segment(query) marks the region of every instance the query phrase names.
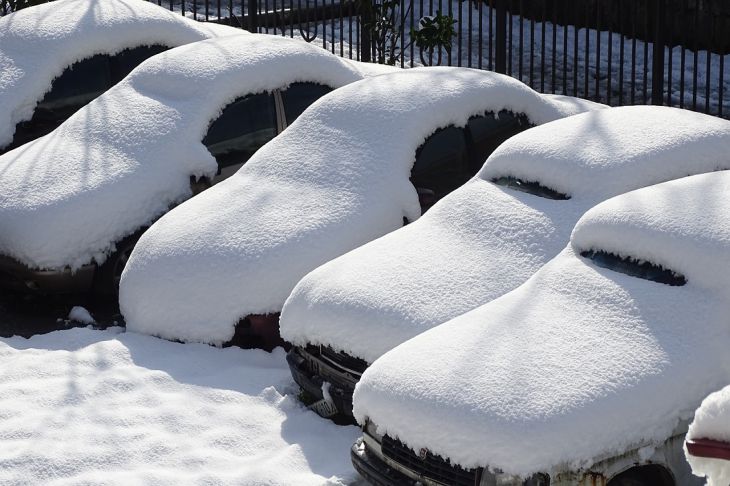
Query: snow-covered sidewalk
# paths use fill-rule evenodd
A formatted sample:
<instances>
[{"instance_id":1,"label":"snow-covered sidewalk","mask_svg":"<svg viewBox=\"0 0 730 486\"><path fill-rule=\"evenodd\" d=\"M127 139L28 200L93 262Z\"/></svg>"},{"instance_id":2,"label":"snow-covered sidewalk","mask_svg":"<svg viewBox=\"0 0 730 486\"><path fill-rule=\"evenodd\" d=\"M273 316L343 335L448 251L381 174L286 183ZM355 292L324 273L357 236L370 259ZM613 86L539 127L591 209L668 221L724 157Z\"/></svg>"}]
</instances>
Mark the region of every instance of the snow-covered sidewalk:
<instances>
[{"instance_id":1,"label":"snow-covered sidewalk","mask_svg":"<svg viewBox=\"0 0 730 486\"><path fill-rule=\"evenodd\" d=\"M345 484L357 478L349 459L349 448L359 434L357 427L340 427L322 419L299 405L292 394L295 390L281 348L271 354L258 350L218 349L204 345L178 344L133 333L122 333L116 328L105 331L73 329L33 337L0 339L0 484L270 484Z\"/></svg>"}]
</instances>

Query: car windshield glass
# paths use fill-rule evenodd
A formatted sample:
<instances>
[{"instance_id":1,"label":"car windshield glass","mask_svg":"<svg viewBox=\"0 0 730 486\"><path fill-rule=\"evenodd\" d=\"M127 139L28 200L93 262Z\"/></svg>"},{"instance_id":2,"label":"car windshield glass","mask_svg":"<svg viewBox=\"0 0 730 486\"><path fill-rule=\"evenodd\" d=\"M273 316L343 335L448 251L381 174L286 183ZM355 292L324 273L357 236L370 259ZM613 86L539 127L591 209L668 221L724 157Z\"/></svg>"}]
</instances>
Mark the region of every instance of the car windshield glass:
<instances>
[{"instance_id":1,"label":"car windshield glass","mask_svg":"<svg viewBox=\"0 0 730 486\"><path fill-rule=\"evenodd\" d=\"M526 181L510 176L502 176L504 177L495 178L490 181L498 185L534 195L539 197L556 200L567 200L571 198L564 194L544 186L535 181Z\"/></svg>"},{"instance_id":2,"label":"car windshield glass","mask_svg":"<svg viewBox=\"0 0 730 486\"><path fill-rule=\"evenodd\" d=\"M517 115L509 111L504 110L499 112L497 116L490 112L483 116L475 116L469 119L466 128L467 132L472 144L472 161L474 168L474 173L476 173L495 149L503 142L514 135L530 127L529 121L525 115Z\"/></svg>"},{"instance_id":3,"label":"car windshield glass","mask_svg":"<svg viewBox=\"0 0 730 486\"><path fill-rule=\"evenodd\" d=\"M430 136L416 152L416 158L411 175L411 181L420 192L428 191L437 200L463 184L471 177L466 139L464 129L451 126L439 130Z\"/></svg>"},{"instance_id":4,"label":"car windshield glass","mask_svg":"<svg viewBox=\"0 0 730 486\"><path fill-rule=\"evenodd\" d=\"M112 57L110 69L112 81L115 84L126 76L140 64L147 59L169 49L168 47L161 45L151 45L149 46L140 46L133 48L124 50L118 54Z\"/></svg>"},{"instance_id":5,"label":"car windshield glass","mask_svg":"<svg viewBox=\"0 0 730 486\"><path fill-rule=\"evenodd\" d=\"M211 124L205 137L202 142L216 159L220 168L245 162L262 146L277 135L276 113L273 95L270 92L240 97L224 108L220 116Z\"/></svg>"},{"instance_id":6,"label":"car windshield glass","mask_svg":"<svg viewBox=\"0 0 730 486\"><path fill-rule=\"evenodd\" d=\"M579 253L582 257L590 259L595 265L628 275L672 286L681 286L686 284L686 280L684 276L673 271L645 261L641 261L631 258L623 257L601 250L590 250Z\"/></svg>"},{"instance_id":7,"label":"car windshield glass","mask_svg":"<svg viewBox=\"0 0 730 486\"><path fill-rule=\"evenodd\" d=\"M287 125L291 124L301 113L315 101L326 94L334 90L328 86L320 84L308 82L299 82L291 84L286 90L281 92L286 118Z\"/></svg>"}]
</instances>

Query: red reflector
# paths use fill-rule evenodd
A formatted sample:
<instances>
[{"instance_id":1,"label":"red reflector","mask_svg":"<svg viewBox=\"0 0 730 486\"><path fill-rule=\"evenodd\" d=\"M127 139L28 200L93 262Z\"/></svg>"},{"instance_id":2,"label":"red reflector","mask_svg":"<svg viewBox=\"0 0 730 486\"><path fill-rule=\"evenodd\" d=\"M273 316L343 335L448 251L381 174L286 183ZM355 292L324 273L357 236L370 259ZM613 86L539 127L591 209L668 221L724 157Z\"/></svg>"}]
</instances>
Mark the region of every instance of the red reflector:
<instances>
[{"instance_id":1,"label":"red reflector","mask_svg":"<svg viewBox=\"0 0 730 486\"><path fill-rule=\"evenodd\" d=\"M688 439L686 442L687 449L690 455L698 457L712 458L730 460L730 443L709 439Z\"/></svg>"}]
</instances>

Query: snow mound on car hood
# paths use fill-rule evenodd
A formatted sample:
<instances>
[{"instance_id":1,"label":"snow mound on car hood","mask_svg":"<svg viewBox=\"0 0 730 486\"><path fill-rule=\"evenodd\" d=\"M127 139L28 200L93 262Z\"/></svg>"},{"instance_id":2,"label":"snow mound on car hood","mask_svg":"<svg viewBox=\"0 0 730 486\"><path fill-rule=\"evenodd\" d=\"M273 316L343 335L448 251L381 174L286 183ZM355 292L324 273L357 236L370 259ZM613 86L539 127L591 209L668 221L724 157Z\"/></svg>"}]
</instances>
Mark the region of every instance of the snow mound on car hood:
<instances>
[{"instance_id":1,"label":"snow mound on car hood","mask_svg":"<svg viewBox=\"0 0 730 486\"><path fill-rule=\"evenodd\" d=\"M357 249L314 270L300 281L285 304L281 318L282 337L295 344L325 344L371 362L382 354L415 335L492 300L520 285L565 246L575 223L586 210L607 197L677 177L730 167L730 122L705 115L664 107L630 107L593 111L532 128L507 140L491 155L479 176L443 199L418 221ZM499 187L483 179L508 174L547 185L554 180L560 180L573 196L568 201L555 201ZM603 231L597 241L607 233L620 240L625 234L606 225L599 226ZM634 129L643 136L641 143L635 144Z\"/></svg>"},{"instance_id":2,"label":"snow mound on car hood","mask_svg":"<svg viewBox=\"0 0 730 486\"><path fill-rule=\"evenodd\" d=\"M225 26L199 23L146 1L138 0L59 0L52 3L39 5L0 17L0 148L10 143L17 123L31 118L35 106L50 89L52 81L61 74L66 66L97 54L114 54L124 49L142 45L160 44L172 47L219 36L236 34L244 31Z\"/></svg>"},{"instance_id":3,"label":"snow mound on car hood","mask_svg":"<svg viewBox=\"0 0 730 486\"><path fill-rule=\"evenodd\" d=\"M240 35L208 40L175 48L147 60L117 85L80 110L53 132L0 157L0 251L32 267L46 268L77 267L93 260L102 262L116 241L150 223L171 206L190 196L190 176L213 176L217 169L216 161L201 142L210 123L228 103L240 96L286 86L295 81L313 81L337 87L362 78L358 72L335 56L318 47L297 40L265 35Z\"/></svg>"},{"instance_id":4,"label":"snow mound on car hood","mask_svg":"<svg viewBox=\"0 0 730 486\"><path fill-rule=\"evenodd\" d=\"M403 216L413 221L421 215L416 191L408 180L418 146L438 128L450 125L464 126L470 116L504 109L526 114L533 123L542 123L573 113L561 103L558 107L515 79L493 73L457 68L420 68L373 77L328 94L312 105L284 132L265 146L234 176L165 215L140 240L123 275L120 291L120 303L129 329L175 339L219 343L232 338L237 320L249 314L278 312L297 281L308 272L327 261L401 226Z\"/></svg>"},{"instance_id":5,"label":"snow mound on car hood","mask_svg":"<svg viewBox=\"0 0 730 486\"><path fill-rule=\"evenodd\" d=\"M690 424L686 439L708 439L730 443L730 385L721 390L713 393L703 400L701 406L696 410L693 422ZM708 486L724 486L730 483L730 461L718 459L697 457L689 454L685 445L685 455L695 475L708 478Z\"/></svg>"},{"instance_id":6,"label":"snow mound on car hood","mask_svg":"<svg viewBox=\"0 0 730 486\"><path fill-rule=\"evenodd\" d=\"M722 287L707 288L694 280L689 271L686 285L673 287L604 269L581 257L569 246L523 285L500 298L426 332L386 353L364 372L354 395L354 413L360 423L369 418L383 431L416 449L424 447L465 467L488 466L522 476L564 468L588 467L595 459L667 439L683 417L689 417L704 396L726 383L730 365L727 344L730 334L726 319L730 306L726 297L727 273ZM695 245L695 235L675 229L690 212L699 223L714 229L713 245L700 242L700 247L712 247L714 254L730 253L730 214L726 196L730 173L705 174L639 190L647 198L623 197L645 221L644 229L655 236L658 247L680 239L687 248ZM599 205L596 211L610 211L613 201ZM637 237L626 233L627 247ZM648 201L676 202L642 205Z\"/></svg>"}]
</instances>

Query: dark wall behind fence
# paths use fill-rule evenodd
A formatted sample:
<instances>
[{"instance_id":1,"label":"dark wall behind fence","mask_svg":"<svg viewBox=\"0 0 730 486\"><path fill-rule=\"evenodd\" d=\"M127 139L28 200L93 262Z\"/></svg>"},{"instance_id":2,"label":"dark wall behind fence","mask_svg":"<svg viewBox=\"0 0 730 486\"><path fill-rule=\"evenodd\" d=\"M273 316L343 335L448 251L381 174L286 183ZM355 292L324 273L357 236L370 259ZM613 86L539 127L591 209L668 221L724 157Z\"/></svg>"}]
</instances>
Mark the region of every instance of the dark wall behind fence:
<instances>
[{"instance_id":1,"label":"dark wall behind fence","mask_svg":"<svg viewBox=\"0 0 730 486\"><path fill-rule=\"evenodd\" d=\"M725 65L730 53L730 0L401 0L394 12L395 32L386 48L396 64L405 67L417 65L451 65L493 70L518 78L540 92L573 95L615 105L655 103L681 107L725 117L730 115L730 102L727 95L730 86ZM152 0L158 4L192 18L227 23L253 31L302 38L342 56L365 61L376 59L383 46L374 41L376 37L362 27L362 3L356 0ZM422 16L438 12L452 15L456 21L456 34L449 48L424 53L410 42L410 32ZM10 0L0 0L0 13L9 11Z\"/></svg>"}]
</instances>

